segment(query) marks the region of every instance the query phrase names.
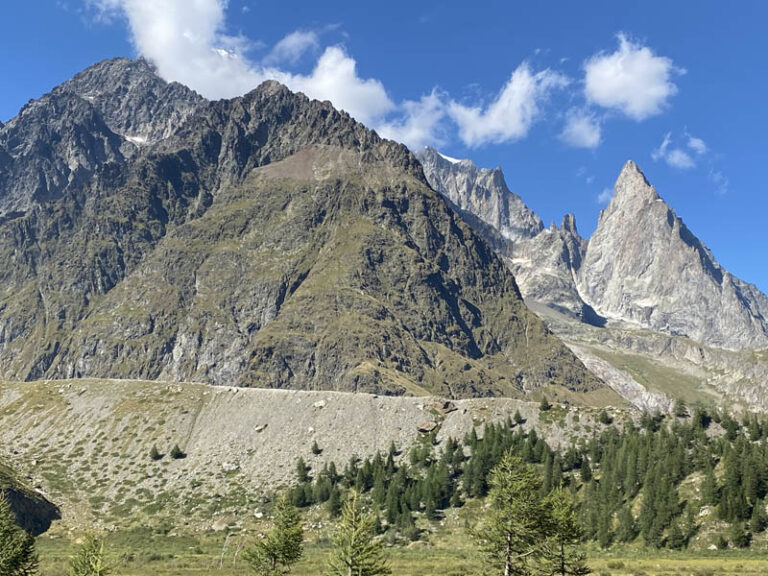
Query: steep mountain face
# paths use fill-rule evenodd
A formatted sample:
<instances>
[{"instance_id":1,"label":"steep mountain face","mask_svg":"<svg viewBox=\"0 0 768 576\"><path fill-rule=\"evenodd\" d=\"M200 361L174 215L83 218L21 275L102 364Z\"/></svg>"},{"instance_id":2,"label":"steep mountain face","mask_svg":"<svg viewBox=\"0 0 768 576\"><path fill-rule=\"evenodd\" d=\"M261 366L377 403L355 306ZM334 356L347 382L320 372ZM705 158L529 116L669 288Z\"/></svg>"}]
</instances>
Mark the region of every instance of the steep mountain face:
<instances>
[{"instance_id":1,"label":"steep mountain face","mask_svg":"<svg viewBox=\"0 0 768 576\"><path fill-rule=\"evenodd\" d=\"M755 287L734 277L718 264L711 253L659 196L633 162L627 163L617 181L614 198L600 217L597 228L588 242L579 235L572 215L566 216L562 226L512 236L503 232L494 215L499 204L516 208L507 221L540 221L517 197L510 194L499 172L500 181L486 178L492 192L470 186L481 172L489 174L494 171L479 170L468 161L451 162L429 148L420 154L426 163L425 174L434 188L468 212L467 219L504 259L514 273L522 294L531 305L544 307L591 324L603 325L609 320L625 322L667 334L685 336L703 344L735 350L768 347L768 298ZM497 199L505 196L514 198L502 202Z\"/></svg>"},{"instance_id":2,"label":"steep mountain face","mask_svg":"<svg viewBox=\"0 0 768 576\"><path fill-rule=\"evenodd\" d=\"M600 313L634 322L661 332L687 336L702 343L732 349L768 347L768 298L754 287L734 277L719 265L706 247L659 196L635 164L629 161L622 171L615 188L615 194L608 208L601 214L597 228L590 240L579 275L581 293Z\"/></svg>"},{"instance_id":3,"label":"steep mountain face","mask_svg":"<svg viewBox=\"0 0 768 576\"><path fill-rule=\"evenodd\" d=\"M553 226L529 238L508 239L482 219L483 210L462 215L493 248L513 272L526 301L592 372L633 404L648 409L666 410L680 397L690 401L768 410L766 387L768 364L766 349L766 297L754 287L733 277L717 263L711 253L688 229L648 183L635 163L626 164L617 182L615 195L609 207L601 214L597 230L587 243L578 233L572 216L566 216L560 228ZM475 172L467 160L449 167L436 163L447 176L458 169ZM435 173L426 171L434 187L450 198Z\"/></svg>"},{"instance_id":4,"label":"steep mountain face","mask_svg":"<svg viewBox=\"0 0 768 576\"><path fill-rule=\"evenodd\" d=\"M36 204L58 199L70 188L76 190L87 184L99 167L109 164L120 164L135 156L139 146L153 143L165 137L204 101L201 97L186 87L161 81L146 61L118 59L101 63L98 67L86 70L41 99L27 104L16 117L0 129L0 217L15 217L24 213Z\"/></svg>"},{"instance_id":5,"label":"steep mountain face","mask_svg":"<svg viewBox=\"0 0 768 576\"><path fill-rule=\"evenodd\" d=\"M426 147L417 153L417 157L422 164L426 178L434 189L439 191L455 206L460 210L471 214L500 233L503 238L511 241L531 238L537 235L544 227L539 217L525 205L520 197L509 191L500 168L492 169L479 168L469 160L459 160L447 157L430 147Z\"/></svg>"},{"instance_id":6,"label":"steep mountain face","mask_svg":"<svg viewBox=\"0 0 768 576\"><path fill-rule=\"evenodd\" d=\"M575 271L579 268L587 243L578 233L573 215L566 216L561 227L544 228L541 220L520 198L509 190L500 169L480 169L469 160L455 160L442 155L433 148L427 147L417 154L430 185L452 203L475 229L502 257L514 274L524 298L532 305L541 305L580 319L591 319L590 312L579 295L575 279Z\"/></svg>"},{"instance_id":7,"label":"steep mountain face","mask_svg":"<svg viewBox=\"0 0 768 576\"><path fill-rule=\"evenodd\" d=\"M546 385L560 391L594 392L615 399L524 305L512 275L489 248L426 183L420 165L404 146L383 140L346 115L270 81L242 98L208 103L189 90L160 80L146 63L116 59L98 64L29 106L0 130L0 203L7 217L0 225L0 369L7 378L92 377L188 380L230 385L401 393L435 393L455 397L500 394L516 396Z\"/></svg>"},{"instance_id":8,"label":"steep mountain face","mask_svg":"<svg viewBox=\"0 0 768 576\"><path fill-rule=\"evenodd\" d=\"M575 273L580 267L587 243L578 233L574 215L568 214L564 218L560 228L552 225L532 238L512 244L510 248L511 257L507 260L527 301L541 305L586 322L593 322L595 318L589 307L585 304L578 291L575 277Z\"/></svg>"}]
</instances>

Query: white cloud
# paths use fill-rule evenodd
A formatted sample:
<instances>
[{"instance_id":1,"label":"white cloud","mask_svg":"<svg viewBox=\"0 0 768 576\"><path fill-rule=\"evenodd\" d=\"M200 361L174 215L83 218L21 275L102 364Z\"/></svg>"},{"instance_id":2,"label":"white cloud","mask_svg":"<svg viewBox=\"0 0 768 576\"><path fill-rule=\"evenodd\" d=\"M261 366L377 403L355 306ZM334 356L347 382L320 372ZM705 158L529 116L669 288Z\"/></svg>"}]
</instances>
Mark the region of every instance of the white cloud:
<instances>
[{"instance_id":1,"label":"white cloud","mask_svg":"<svg viewBox=\"0 0 768 576\"><path fill-rule=\"evenodd\" d=\"M681 169L689 169L695 167L695 163L688 153L680 149L676 148L671 150L666 154L665 159L670 166Z\"/></svg>"},{"instance_id":2,"label":"white cloud","mask_svg":"<svg viewBox=\"0 0 768 576\"><path fill-rule=\"evenodd\" d=\"M377 131L384 137L404 143L413 150L419 149L426 145L441 146L446 142L443 137L444 129L443 121L446 115L444 102L434 90L431 94L423 96L419 101L407 101L402 104L404 116L399 119L384 123L377 127Z\"/></svg>"},{"instance_id":3,"label":"white cloud","mask_svg":"<svg viewBox=\"0 0 768 576\"><path fill-rule=\"evenodd\" d=\"M316 33L311 31L294 31L283 38L276 44L264 60L264 64L273 65L285 63L294 64L309 50L318 48L319 41Z\"/></svg>"},{"instance_id":4,"label":"white cloud","mask_svg":"<svg viewBox=\"0 0 768 576\"><path fill-rule=\"evenodd\" d=\"M255 64L248 59L245 53L249 45L245 38L229 36L225 32L225 18L226 0L166 0L159 2L152 0L86 0L103 18L122 14L127 19L134 44L138 52L153 62L163 78L181 82L211 99L235 97L246 93L268 79L278 80L294 90L301 91L313 98L332 101L335 106L346 111L361 122L372 124L395 108L381 83L374 79L363 79L356 74L356 62L339 47L327 47L310 75L297 75L272 67ZM284 57L298 54L302 38L294 37L279 50Z\"/></svg>"},{"instance_id":5,"label":"white cloud","mask_svg":"<svg viewBox=\"0 0 768 576\"><path fill-rule=\"evenodd\" d=\"M666 57L658 56L649 48L633 42L623 34L618 34L619 46L615 52L609 54L602 52L585 61L585 94L588 101L603 107L617 110L638 121L660 113L667 107L669 99L679 90L672 80L673 74L685 72L675 67L672 60Z\"/></svg>"},{"instance_id":6,"label":"white cloud","mask_svg":"<svg viewBox=\"0 0 768 576\"><path fill-rule=\"evenodd\" d=\"M599 120L591 113L582 109L571 108L566 115L566 123L559 137L562 141L571 146L579 148L595 148L599 146L601 142L601 126Z\"/></svg>"},{"instance_id":7,"label":"white cloud","mask_svg":"<svg viewBox=\"0 0 768 576\"><path fill-rule=\"evenodd\" d=\"M729 180L721 171L717 170L711 170L709 174L710 180L715 184L716 188L716 193L720 195L724 195L728 193L730 188L730 184Z\"/></svg>"},{"instance_id":8,"label":"white cloud","mask_svg":"<svg viewBox=\"0 0 768 576\"><path fill-rule=\"evenodd\" d=\"M613 189L605 187L597 197L597 202L600 204L607 204L612 198L614 193Z\"/></svg>"},{"instance_id":9,"label":"white cloud","mask_svg":"<svg viewBox=\"0 0 768 576\"><path fill-rule=\"evenodd\" d=\"M695 163L689 154L680 148L672 147L672 135L668 131L659 147L651 152L652 159L655 161L664 160L669 166L680 169L690 169L695 167Z\"/></svg>"},{"instance_id":10,"label":"white cloud","mask_svg":"<svg viewBox=\"0 0 768 576\"><path fill-rule=\"evenodd\" d=\"M701 155L705 154L708 150L706 143L702 139L688 135L688 140L687 144L690 149L694 151L697 155Z\"/></svg>"},{"instance_id":11,"label":"white cloud","mask_svg":"<svg viewBox=\"0 0 768 576\"><path fill-rule=\"evenodd\" d=\"M460 138L467 146L474 147L489 143L500 143L513 141L526 137L531 127L541 116L541 106L553 90L564 87L568 84L568 79L559 73L549 70L533 73L527 63L522 63L515 71L493 102L484 108L480 106L468 106L451 101L448 106L448 115L458 124Z\"/></svg>"}]
</instances>

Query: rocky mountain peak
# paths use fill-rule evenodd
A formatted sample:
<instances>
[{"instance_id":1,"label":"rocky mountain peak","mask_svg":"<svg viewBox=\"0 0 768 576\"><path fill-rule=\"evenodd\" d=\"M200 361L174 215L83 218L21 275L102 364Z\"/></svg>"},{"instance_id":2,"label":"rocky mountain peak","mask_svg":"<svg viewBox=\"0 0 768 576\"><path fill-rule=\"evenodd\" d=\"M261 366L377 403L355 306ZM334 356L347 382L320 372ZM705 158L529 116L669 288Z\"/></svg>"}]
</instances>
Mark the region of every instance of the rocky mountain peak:
<instances>
[{"instance_id":1,"label":"rocky mountain peak","mask_svg":"<svg viewBox=\"0 0 768 576\"><path fill-rule=\"evenodd\" d=\"M524 305L514 279L500 259L426 182L421 165L405 146L382 138L329 103L315 101L271 81L240 98L207 102L188 88L161 80L148 63L117 59L97 64L37 101L0 131L0 240L0 280L6 289L0 297L0 368L6 376L22 379L92 376L197 381L219 384L465 396L499 394L522 395L536 387L558 385L580 392L598 391L603 387ZM486 183L481 174L478 198L492 198L505 222L518 222L508 216L519 199Z\"/></svg>"},{"instance_id":2,"label":"rocky mountain peak","mask_svg":"<svg viewBox=\"0 0 768 576\"><path fill-rule=\"evenodd\" d=\"M123 58L115 58L97 63L76 75L72 79L55 89L54 93L66 92L75 94L86 100L96 108L112 131L138 146L151 144L168 137L178 125L206 101L194 91L178 83L165 81L157 73L153 65L145 59L134 60Z\"/></svg>"},{"instance_id":3,"label":"rocky mountain peak","mask_svg":"<svg viewBox=\"0 0 768 576\"><path fill-rule=\"evenodd\" d=\"M461 211L472 215L498 231L503 237L511 241L534 237L544 229L543 221L527 207L520 197L510 191L500 168L491 169L478 167L469 160L459 160L442 154L433 148L426 147L416 154L424 169L424 173L431 186L437 190Z\"/></svg>"},{"instance_id":4,"label":"rocky mountain peak","mask_svg":"<svg viewBox=\"0 0 768 576\"><path fill-rule=\"evenodd\" d=\"M710 251L688 228L648 182L640 169L633 162L627 162L617 181L615 195L608 208L601 214L597 228L589 241L579 274L580 292L588 303L605 316L627 320L661 332L687 336L702 343L732 349L765 347L768 343L768 298L753 287L731 276L719 265Z\"/></svg>"},{"instance_id":5,"label":"rocky mountain peak","mask_svg":"<svg viewBox=\"0 0 768 576\"><path fill-rule=\"evenodd\" d=\"M618 204L625 204L629 203L640 204L654 201L660 199L654 187L649 183L640 167L634 161L629 160L624 165L616 182L614 190L614 195L610 205ZM611 211L611 206L609 206L609 211Z\"/></svg>"},{"instance_id":6,"label":"rocky mountain peak","mask_svg":"<svg viewBox=\"0 0 768 576\"><path fill-rule=\"evenodd\" d=\"M561 229L568 233L578 235L578 233L575 216L572 212L564 216L561 226Z\"/></svg>"}]
</instances>

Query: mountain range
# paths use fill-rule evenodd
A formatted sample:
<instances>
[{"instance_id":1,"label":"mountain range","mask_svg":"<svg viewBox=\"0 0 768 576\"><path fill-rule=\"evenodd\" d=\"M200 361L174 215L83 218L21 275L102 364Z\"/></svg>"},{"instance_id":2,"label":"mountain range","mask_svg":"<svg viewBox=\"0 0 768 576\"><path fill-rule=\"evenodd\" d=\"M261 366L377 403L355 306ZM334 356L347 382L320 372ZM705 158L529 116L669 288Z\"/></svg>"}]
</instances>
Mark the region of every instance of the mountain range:
<instances>
[{"instance_id":1,"label":"mountain range","mask_svg":"<svg viewBox=\"0 0 768 576\"><path fill-rule=\"evenodd\" d=\"M613 196L607 208L601 212L595 232L586 240L578 232L573 214L565 215L561 226L544 227L539 217L507 186L501 169L480 169L469 160L457 160L428 147L417 154L430 184L486 239L513 272L527 304L547 319L551 328L566 340L587 364L620 387L627 388L610 375L603 353L602 371L583 344L604 346L602 352L640 354L648 362L659 364L671 359L674 368L698 380L702 389L719 388L718 393L733 393L737 387L741 396L750 387L761 391L763 378L768 372L759 351L768 347L768 298L755 287L733 276L718 263L706 245L693 234L647 180L639 166L628 160L617 179ZM681 392L673 386L667 390L673 396Z\"/></svg>"},{"instance_id":2,"label":"mountain range","mask_svg":"<svg viewBox=\"0 0 768 576\"><path fill-rule=\"evenodd\" d=\"M316 102L269 81L242 97L212 103L181 84L165 82L145 60L113 59L94 65L25 107L0 129L0 370L5 379L98 378L192 381L222 385L463 397L543 395L579 403L622 404L622 398L642 407L667 408L674 397L723 401L725 397L766 408L764 389L768 367L768 299L757 288L730 275L651 186L633 161L622 168L613 197L589 240L579 234L573 214L549 227L508 187L501 169L485 169L427 148L414 155L404 146L384 139L327 103Z\"/></svg>"},{"instance_id":3,"label":"mountain range","mask_svg":"<svg viewBox=\"0 0 768 576\"><path fill-rule=\"evenodd\" d=\"M519 396L544 388L554 397L619 401L524 304L512 274L488 245L429 187L419 163L405 146L383 139L328 103L312 101L272 81L237 99L209 102L182 85L164 82L145 60L116 59L100 62L27 106L0 129L0 368L6 379L77 378L84 377L157 379L243 386L443 395L453 397L496 395Z\"/></svg>"}]
</instances>

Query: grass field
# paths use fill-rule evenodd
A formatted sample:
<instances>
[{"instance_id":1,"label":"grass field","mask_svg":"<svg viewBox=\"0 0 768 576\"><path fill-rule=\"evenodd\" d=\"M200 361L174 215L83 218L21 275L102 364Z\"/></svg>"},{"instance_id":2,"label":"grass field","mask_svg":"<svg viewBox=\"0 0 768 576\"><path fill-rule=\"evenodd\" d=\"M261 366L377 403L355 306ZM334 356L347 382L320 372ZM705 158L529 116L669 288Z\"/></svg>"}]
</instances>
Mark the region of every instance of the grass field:
<instances>
[{"instance_id":1,"label":"grass field","mask_svg":"<svg viewBox=\"0 0 768 576\"><path fill-rule=\"evenodd\" d=\"M197 536L164 536L141 531L111 534L106 539L106 547L115 573L124 576L195 576L202 575L237 576L249 574L248 568L239 558L243 545L247 544L249 538L235 534L208 533ZM632 547L615 549L605 552L588 548L589 564L596 576L719 576L768 575L768 551L720 551L676 552L658 551ZM392 546L388 551L393 576L460 576L480 573L481 563L472 544L461 531L442 530L428 536L427 541L405 546ZM66 537L51 538L43 535L38 542L42 576L66 576L69 557L75 549L75 543ZM291 572L297 576L323 575L329 543L312 537L307 545L304 557Z\"/></svg>"}]
</instances>

